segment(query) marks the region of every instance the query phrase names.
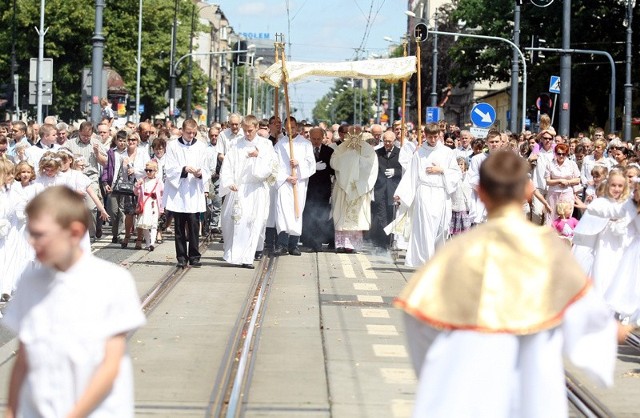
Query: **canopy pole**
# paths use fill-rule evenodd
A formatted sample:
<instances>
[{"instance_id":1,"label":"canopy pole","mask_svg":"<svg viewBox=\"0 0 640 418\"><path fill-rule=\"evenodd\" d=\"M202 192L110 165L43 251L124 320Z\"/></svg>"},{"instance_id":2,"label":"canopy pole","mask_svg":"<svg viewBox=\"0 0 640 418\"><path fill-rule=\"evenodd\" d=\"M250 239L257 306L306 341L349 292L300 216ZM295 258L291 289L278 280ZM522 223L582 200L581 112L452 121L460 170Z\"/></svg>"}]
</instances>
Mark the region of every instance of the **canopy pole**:
<instances>
[{"instance_id":1,"label":"canopy pole","mask_svg":"<svg viewBox=\"0 0 640 418\"><path fill-rule=\"evenodd\" d=\"M279 87L275 87L274 90L274 113L273 113L276 117L280 118L279 111ZM274 43L275 57L275 63L279 63L279 51L283 44L279 40L282 35L280 34L276 34L276 42Z\"/></svg>"},{"instance_id":2,"label":"canopy pole","mask_svg":"<svg viewBox=\"0 0 640 418\"><path fill-rule=\"evenodd\" d=\"M406 136L406 99L407 85L407 81L405 78L402 82L402 102L401 107L402 111L401 120L401 136L400 143L403 147ZM405 39L403 42L403 57L407 58L407 51L408 41Z\"/></svg>"},{"instance_id":3,"label":"canopy pole","mask_svg":"<svg viewBox=\"0 0 640 418\"><path fill-rule=\"evenodd\" d=\"M295 159L294 154L294 145L293 147L294 134L291 126L290 111L290 106L288 90L288 73L286 67L286 61L284 47L284 45L281 50L282 58L282 62L283 80L285 103L287 123L287 131L289 143L290 157L291 161ZM292 185L293 189L294 210L296 219L300 217L297 188L297 183ZM291 177L297 177L297 172L296 167L292 166L291 169Z\"/></svg>"},{"instance_id":4,"label":"canopy pole","mask_svg":"<svg viewBox=\"0 0 640 418\"><path fill-rule=\"evenodd\" d=\"M418 123L417 128L418 142L418 146L422 146L422 116L421 97L422 93L421 84L421 50L420 46L421 42L417 36L416 39L416 47L417 69L417 121Z\"/></svg>"}]
</instances>

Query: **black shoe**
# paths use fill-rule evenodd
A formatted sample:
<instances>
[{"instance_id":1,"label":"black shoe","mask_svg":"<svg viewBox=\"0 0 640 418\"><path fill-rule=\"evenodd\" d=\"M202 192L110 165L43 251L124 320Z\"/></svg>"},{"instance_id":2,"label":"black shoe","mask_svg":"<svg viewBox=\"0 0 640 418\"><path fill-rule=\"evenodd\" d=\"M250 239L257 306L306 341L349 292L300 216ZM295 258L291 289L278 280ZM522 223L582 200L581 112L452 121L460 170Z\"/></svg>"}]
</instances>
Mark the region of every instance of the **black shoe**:
<instances>
[{"instance_id":1,"label":"black shoe","mask_svg":"<svg viewBox=\"0 0 640 418\"><path fill-rule=\"evenodd\" d=\"M99 229L96 229L95 238L100 239L102 237L103 233L102 229L101 228L97 228Z\"/></svg>"},{"instance_id":2,"label":"black shoe","mask_svg":"<svg viewBox=\"0 0 640 418\"><path fill-rule=\"evenodd\" d=\"M277 257L279 256L286 255L289 253L287 249L283 247L277 247L272 253L272 255Z\"/></svg>"},{"instance_id":3,"label":"black shoe","mask_svg":"<svg viewBox=\"0 0 640 418\"><path fill-rule=\"evenodd\" d=\"M263 256L263 252L261 251L256 251L254 256L254 260L256 261L260 261L261 260Z\"/></svg>"},{"instance_id":4,"label":"black shoe","mask_svg":"<svg viewBox=\"0 0 640 418\"><path fill-rule=\"evenodd\" d=\"M177 268L182 268L183 270L186 266L186 262L184 261L178 261L178 263L176 265Z\"/></svg>"},{"instance_id":5,"label":"black shoe","mask_svg":"<svg viewBox=\"0 0 640 418\"><path fill-rule=\"evenodd\" d=\"M197 268L202 267L202 263L198 260L194 260L189 263L191 266L192 267Z\"/></svg>"},{"instance_id":6,"label":"black shoe","mask_svg":"<svg viewBox=\"0 0 640 418\"><path fill-rule=\"evenodd\" d=\"M113 237L111 241L112 244L117 244L119 241L117 237Z\"/></svg>"},{"instance_id":7,"label":"black shoe","mask_svg":"<svg viewBox=\"0 0 640 418\"><path fill-rule=\"evenodd\" d=\"M242 268L251 269L255 269L255 266L252 264L242 264L241 266Z\"/></svg>"},{"instance_id":8,"label":"black shoe","mask_svg":"<svg viewBox=\"0 0 640 418\"><path fill-rule=\"evenodd\" d=\"M289 250L289 254L293 256L301 256L301 251L297 248L293 248Z\"/></svg>"}]
</instances>

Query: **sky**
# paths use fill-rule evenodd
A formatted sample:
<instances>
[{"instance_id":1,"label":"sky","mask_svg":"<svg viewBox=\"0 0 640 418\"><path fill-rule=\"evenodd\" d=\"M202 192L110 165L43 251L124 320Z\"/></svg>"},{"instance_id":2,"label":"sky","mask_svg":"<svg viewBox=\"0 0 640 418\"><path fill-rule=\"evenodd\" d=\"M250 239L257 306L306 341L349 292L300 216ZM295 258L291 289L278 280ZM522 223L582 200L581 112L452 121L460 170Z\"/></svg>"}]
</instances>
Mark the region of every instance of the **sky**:
<instances>
[{"instance_id":1,"label":"sky","mask_svg":"<svg viewBox=\"0 0 640 418\"><path fill-rule=\"evenodd\" d=\"M399 44L401 36L406 32L407 18L404 12L407 8L407 0L265 0L261 1L243 0L214 0L210 2L219 4L235 32L261 33L268 34L270 40L275 41L275 33L284 33L287 57L293 61L313 62L342 61L355 59L358 48L365 50L359 54L361 58L373 55L385 56L391 44L383 38L389 37ZM298 108L297 118L312 119L312 112L316 102L334 85L334 78L310 78L292 84L289 88L291 107Z\"/></svg>"}]
</instances>

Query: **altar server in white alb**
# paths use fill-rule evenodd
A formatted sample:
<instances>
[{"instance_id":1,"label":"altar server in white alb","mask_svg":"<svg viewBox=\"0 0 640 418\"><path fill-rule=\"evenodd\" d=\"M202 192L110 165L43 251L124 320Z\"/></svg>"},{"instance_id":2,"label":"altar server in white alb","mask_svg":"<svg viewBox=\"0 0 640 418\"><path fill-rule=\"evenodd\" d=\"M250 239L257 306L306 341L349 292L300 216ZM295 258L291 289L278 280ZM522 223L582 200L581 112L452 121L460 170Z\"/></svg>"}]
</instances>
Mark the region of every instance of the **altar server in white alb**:
<instances>
[{"instance_id":1,"label":"altar server in white alb","mask_svg":"<svg viewBox=\"0 0 640 418\"><path fill-rule=\"evenodd\" d=\"M269 192L267 180L276 181L271 175L273 165L276 157L271 143L268 139L257 136L258 120L254 115L246 115L243 123L244 137L238 139L235 144L229 150L222 165L220 176L220 196L226 196L222 208L221 224L224 241L224 253L223 258L229 263L252 269L256 250L260 239L263 239L263 234L269 210Z\"/></svg>"},{"instance_id":2,"label":"altar server in white alb","mask_svg":"<svg viewBox=\"0 0 640 418\"><path fill-rule=\"evenodd\" d=\"M402 179L396 191L396 195L403 204L410 208L411 230L405 262L407 266L416 267L420 266L430 259L438 245L443 244L448 237L451 218L451 196L455 191L462 174L453 151L438 141L440 130L437 124L428 124L426 128L426 140L415 152L409 166L408 172Z\"/></svg>"},{"instance_id":3,"label":"altar server in white alb","mask_svg":"<svg viewBox=\"0 0 640 418\"><path fill-rule=\"evenodd\" d=\"M205 212L206 208L205 194L210 176L210 167L206 145L195 138L198 126L196 121L192 119L186 119L182 126L182 136L174 141L170 141L167 146L164 169L166 174L163 199L165 209L170 211L174 214L175 222L175 242L177 266L183 269L188 263L193 267L201 267L199 247L199 213Z\"/></svg>"},{"instance_id":4,"label":"altar server in white alb","mask_svg":"<svg viewBox=\"0 0 640 418\"><path fill-rule=\"evenodd\" d=\"M301 135L297 135L293 139L292 146L288 137L279 142L275 147L277 159L279 165L276 183L277 192L276 209L276 226L278 234L275 255L289 254L297 256L301 255L298 245L299 238L302 232L302 215L305 204L308 180L316 171L316 163L311 142ZM297 213L293 207L297 200ZM294 187L297 191L294 196ZM295 176L293 171L295 168Z\"/></svg>"},{"instance_id":5,"label":"altar server in white alb","mask_svg":"<svg viewBox=\"0 0 640 418\"><path fill-rule=\"evenodd\" d=\"M568 248L552 229L534 225L525 218L521 206L527 195L529 165L525 160L511 151L501 150L490 154L480 168L479 194L489 213L488 221L449 241L415 274L394 304L404 310L408 348L418 379L413 417L446 418L461 417L514 418L560 418L568 416L564 369L564 360L570 361L603 385L612 385L617 351L616 337L623 341L629 328L618 325L611 313L592 289L590 281L573 258Z\"/></svg>"}]
</instances>

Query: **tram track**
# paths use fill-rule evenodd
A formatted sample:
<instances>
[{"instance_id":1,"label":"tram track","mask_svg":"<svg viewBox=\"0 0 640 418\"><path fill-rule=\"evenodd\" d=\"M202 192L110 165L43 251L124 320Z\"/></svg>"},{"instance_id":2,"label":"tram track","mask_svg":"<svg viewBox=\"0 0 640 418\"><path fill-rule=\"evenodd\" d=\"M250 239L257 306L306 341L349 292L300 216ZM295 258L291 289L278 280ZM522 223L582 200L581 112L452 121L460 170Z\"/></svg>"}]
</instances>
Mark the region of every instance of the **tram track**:
<instances>
[{"instance_id":1,"label":"tram track","mask_svg":"<svg viewBox=\"0 0 640 418\"><path fill-rule=\"evenodd\" d=\"M258 347L264 316L268 302L268 298L277 264L278 258L271 256L262 259L248 292L245 304L240 311L228 340L211 395L206 417L224 417L229 418L241 416L244 397L252 376L255 359L255 353Z\"/></svg>"},{"instance_id":2,"label":"tram track","mask_svg":"<svg viewBox=\"0 0 640 418\"><path fill-rule=\"evenodd\" d=\"M567 391L567 395L572 412L578 414L573 416L592 418L610 418L615 417L615 414L606 406L591 392L572 374L565 370L565 379Z\"/></svg>"}]
</instances>

